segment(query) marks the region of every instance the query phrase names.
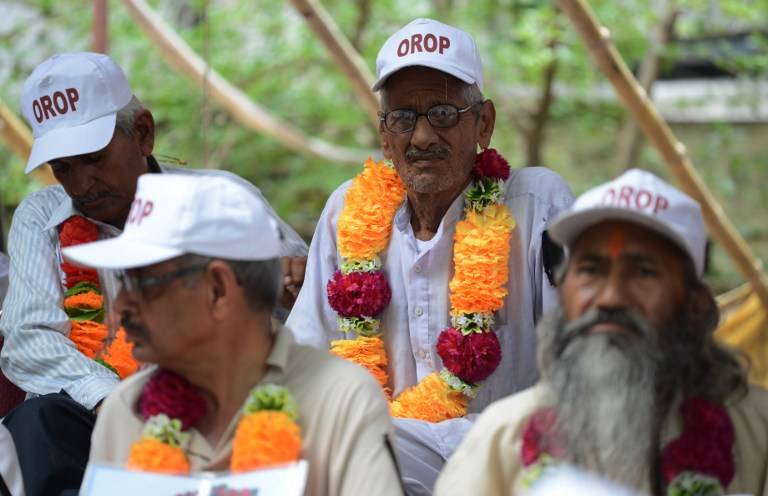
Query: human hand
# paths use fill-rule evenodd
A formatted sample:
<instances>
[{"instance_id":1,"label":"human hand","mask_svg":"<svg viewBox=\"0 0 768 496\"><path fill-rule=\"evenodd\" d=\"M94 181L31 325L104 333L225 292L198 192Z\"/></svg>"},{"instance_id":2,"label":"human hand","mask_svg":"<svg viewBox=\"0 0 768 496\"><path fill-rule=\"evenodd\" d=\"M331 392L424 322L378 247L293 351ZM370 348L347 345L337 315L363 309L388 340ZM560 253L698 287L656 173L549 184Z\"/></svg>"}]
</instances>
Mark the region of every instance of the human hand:
<instances>
[{"instance_id":1,"label":"human hand","mask_svg":"<svg viewBox=\"0 0 768 496\"><path fill-rule=\"evenodd\" d=\"M280 303L283 308L290 310L293 306L304 281L307 257L282 257L283 283L283 290L280 299Z\"/></svg>"}]
</instances>

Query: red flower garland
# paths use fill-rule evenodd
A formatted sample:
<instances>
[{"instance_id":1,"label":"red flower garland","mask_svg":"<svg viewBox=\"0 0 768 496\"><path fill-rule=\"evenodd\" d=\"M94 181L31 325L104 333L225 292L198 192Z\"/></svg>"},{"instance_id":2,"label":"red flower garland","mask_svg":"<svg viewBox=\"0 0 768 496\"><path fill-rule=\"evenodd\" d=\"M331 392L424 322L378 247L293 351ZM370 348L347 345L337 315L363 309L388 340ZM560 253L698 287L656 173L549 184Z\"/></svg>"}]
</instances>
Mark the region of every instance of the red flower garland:
<instances>
[{"instance_id":1,"label":"red flower garland","mask_svg":"<svg viewBox=\"0 0 768 496\"><path fill-rule=\"evenodd\" d=\"M99 239L99 233L96 225L81 216L72 216L62 223L59 235L60 245L62 248L96 241ZM81 282L88 282L98 286L99 283L98 274L96 270L84 268L65 262L61 262L61 268L65 276L65 285L68 290Z\"/></svg>"},{"instance_id":2,"label":"red flower garland","mask_svg":"<svg viewBox=\"0 0 768 496\"><path fill-rule=\"evenodd\" d=\"M729 486L735 474L735 468L733 455L734 435L733 425L724 407L700 397L691 397L682 402L680 409L684 427L682 434L666 446L661 455L661 470L665 485L669 485L679 475L684 472L692 472L717 478L724 489ZM536 463L544 453L557 458L562 458L566 452L552 440L557 437L554 428L556 421L556 411L552 408L545 408L534 413L524 429L521 456L524 466L528 467Z\"/></svg>"},{"instance_id":3,"label":"red flower garland","mask_svg":"<svg viewBox=\"0 0 768 496\"><path fill-rule=\"evenodd\" d=\"M161 368L154 373L144 386L139 401L139 410L145 422L152 416L163 413L170 417L179 419L182 424L182 430L187 430L196 424L205 414L207 410L207 404L203 396L195 386L179 375Z\"/></svg>"},{"instance_id":4,"label":"red flower garland","mask_svg":"<svg viewBox=\"0 0 768 496\"><path fill-rule=\"evenodd\" d=\"M327 285L328 301L332 308L340 315L344 317L374 317L383 311L391 300L391 291L383 271L369 272L354 272L344 275L338 269Z\"/></svg>"},{"instance_id":5,"label":"red flower garland","mask_svg":"<svg viewBox=\"0 0 768 496\"><path fill-rule=\"evenodd\" d=\"M701 397L693 397L686 400L680 408L685 430L678 438L669 443L662 453L661 472L667 484L673 480L682 472L693 471L716 477L725 489L736 475L732 452L734 441L734 430L730 419L723 407Z\"/></svg>"},{"instance_id":6,"label":"red flower garland","mask_svg":"<svg viewBox=\"0 0 768 496\"><path fill-rule=\"evenodd\" d=\"M510 167L507 161L493 148L488 148L476 155L473 171L477 176L484 177L488 177L503 180L509 179Z\"/></svg>"},{"instance_id":7,"label":"red flower garland","mask_svg":"<svg viewBox=\"0 0 768 496\"><path fill-rule=\"evenodd\" d=\"M556 418L556 411L552 408L545 408L534 413L530 419L524 430L523 437L523 442L521 450L522 461L524 466L528 467L533 464L539 459L541 455L546 454L556 458L565 456L565 450L555 440L556 436L553 433L555 428Z\"/></svg>"},{"instance_id":8,"label":"red flower garland","mask_svg":"<svg viewBox=\"0 0 768 496\"><path fill-rule=\"evenodd\" d=\"M501 351L500 344L496 335L493 331L487 332L475 332L465 335L453 327L443 330L438 338L436 349L445 367L464 382L477 383L482 381L492 374L500 362L501 358Z\"/></svg>"}]
</instances>

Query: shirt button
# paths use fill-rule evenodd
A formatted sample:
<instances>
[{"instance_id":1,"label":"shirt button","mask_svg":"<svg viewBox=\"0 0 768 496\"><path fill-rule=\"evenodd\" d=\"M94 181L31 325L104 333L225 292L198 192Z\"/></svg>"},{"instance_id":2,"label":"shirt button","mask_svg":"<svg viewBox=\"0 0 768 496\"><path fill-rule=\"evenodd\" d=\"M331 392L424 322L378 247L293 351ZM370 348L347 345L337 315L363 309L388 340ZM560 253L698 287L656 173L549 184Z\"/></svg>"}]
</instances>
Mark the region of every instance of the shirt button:
<instances>
[{"instance_id":1,"label":"shirt button","mask_svg":"<svg viewBox=\"0 0 768 496\"><path fill-rule=\"evenodd\" d=\"M415 265L414 270L416 273L420 273L422 272L422 268L421 265Z\"/></svg>"},{"instance_id":2,"label":"shirt button","mask_svg":"<svg viewBox=\"0 0 768 496\"><path fill-rule=\"evenodd\" d=\"M423 313L423 311L421 307L419 306L415 308L415 315L418 317L422 315Z\"/></svg>"}]
</instances>

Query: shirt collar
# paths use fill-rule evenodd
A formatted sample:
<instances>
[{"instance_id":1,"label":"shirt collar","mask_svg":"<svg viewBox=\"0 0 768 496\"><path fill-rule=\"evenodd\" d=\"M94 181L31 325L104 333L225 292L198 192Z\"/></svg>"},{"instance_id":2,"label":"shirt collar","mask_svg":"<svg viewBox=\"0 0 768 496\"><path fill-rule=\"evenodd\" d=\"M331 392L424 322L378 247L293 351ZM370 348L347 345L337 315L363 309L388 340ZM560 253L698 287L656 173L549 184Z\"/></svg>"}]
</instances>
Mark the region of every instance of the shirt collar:
<instances>
[{"instance_id":1,"label":"shirt collar","mask_svg":"<svg viewBox=\"0 0 768 496\"><path fill-rule=\"evenodd\" d=\"M464 199L468 190L474 185L471 180L463 191L454 199L441 221L440 225L449 225L454 223L459 219L463 212L464 206ZM410 223L411 210L406 196L406 200L396 213L394 220L394 224L397 229L404 233L406 232Z\"/></svg>"},{"instance_id":2,"label":"shirt collar","mask_svg":"<svg viewBox=\"0 0 768 496\"><path fill-rule=\"evenodd\" d=\"M287 368L291 352L295 343L291 331L273 318L272 323L275 335L275 341L272 349L266 361L268 366L276 369L280 372L284 372Z\"/></svg>"},{"instance_id":3,"label":"shirt collar","mask_svg":"<svg viewBox=\"0 0 768 496\"><path fill-rule=\"evenodd\" d=\"M47 231L53 228L57 228L61 224L69 218L75 215L82 216L102 227L107 226L112 229L118 229L90 218L85 215L74 208L71 198L66 193L60 204L55 208L49 220L44 226L42 230ZM151 154L147 157L148 169L150 173L160 173L165 172L163 168Z\"/></svg>"}]
</instances>

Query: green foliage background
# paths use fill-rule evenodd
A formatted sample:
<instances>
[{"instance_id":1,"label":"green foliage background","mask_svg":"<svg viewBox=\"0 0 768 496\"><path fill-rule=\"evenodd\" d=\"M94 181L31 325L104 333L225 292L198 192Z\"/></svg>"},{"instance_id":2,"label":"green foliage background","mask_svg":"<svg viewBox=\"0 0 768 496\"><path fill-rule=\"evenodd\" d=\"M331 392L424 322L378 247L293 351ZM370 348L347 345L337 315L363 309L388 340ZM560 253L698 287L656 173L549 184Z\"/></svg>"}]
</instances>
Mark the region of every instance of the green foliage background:
<instances>
[{"instance_id":1,"label":"green foliage background","mask_svg":"<svg viewBox=\"0 0 768 496\"><path fill-rule=\"evenodd\" d=\"M521 115L535 106L545 69L554 58L557 62L556 84L569 86L568 96L554 100L543 150L543 163L565 176L576 193L618 174L615 158L618 132L625 114L616 101L596 101L587 97L595 86L604 83L566 19L546 0L324 0L323 4L349 39L356 40L360 53L373 71L376 52L389 35L413 18L427 16L455 24L475 35L485 62L486 95L497 102L498 118L493 144L516 166L524 162L524 143L510 116ZM152 0L148 1L177 32L222 75L276 115L312 135L342 146L376 148L379 138L343 75L287 0ZM110 55L123 67L138 97L153 110L157 125L156 152L188 161L190 167L225 168L255 182L285 218L309 239L329 192L356 172L356 168L296 154L265 137L238 125L192 84L169 68L118 0L109 2ZM705 179L747 240L764 259L768 254L768 229L765 218L768 194L761 185L768 175L768 155L765 144L767 124L733 125L714 123L674 127ZM39 62L59 51L89 50L92 1L0 0L0 97L16 112L23 80ZM768 0L679 0L675 3L684 11L677 24L677 35L700 36L738 28L765 29L768 25ZM610 29L621 54L635 66L648 50L648 37L669 0L593 0L592 4L600 20ZM23 175L23 162L0 145L0 198L6 207L4 225L7 230L12 207L38 186ZM764 80L768 71L768 50L759 57L739 57L725 52L717 63ZM719 291L735 286L742 280L722 252L715 249L709 279ZM647 145L636 165L667 176L659 156ZM671 47L665 59L673 61L676 54ZM755 41L765 48L765 39L758 36Z\"/></svg>"}]
</instances>

